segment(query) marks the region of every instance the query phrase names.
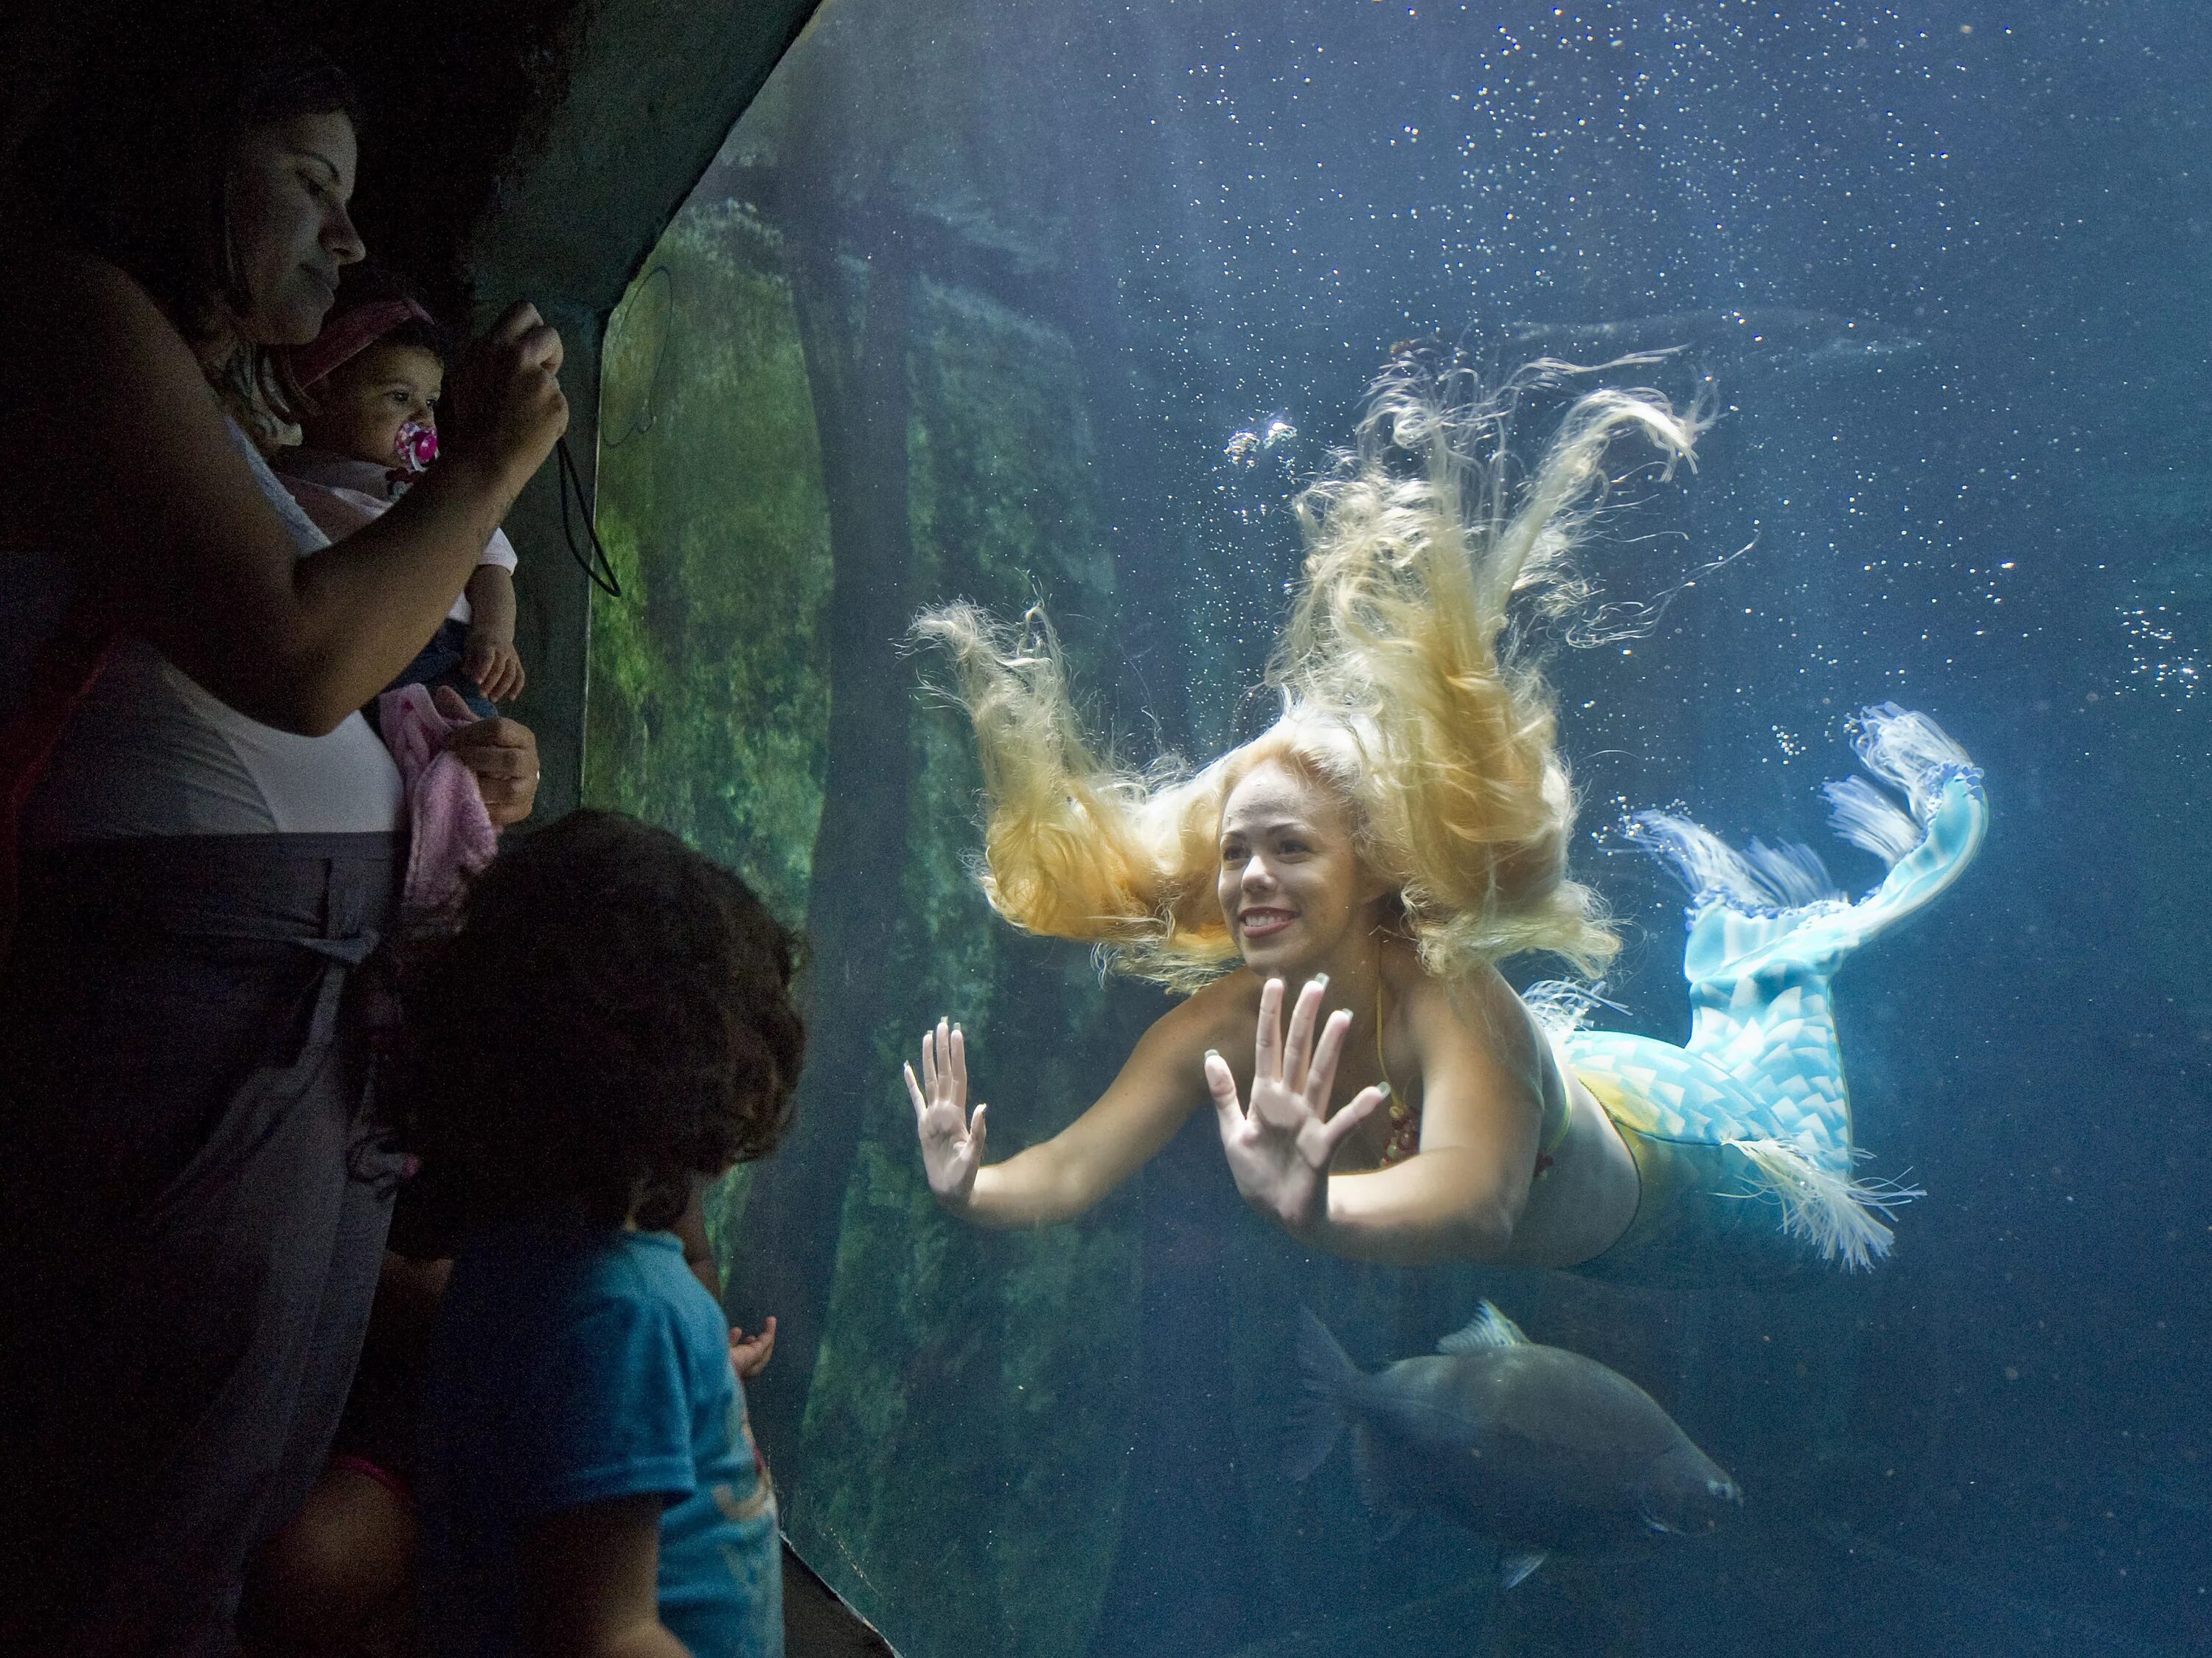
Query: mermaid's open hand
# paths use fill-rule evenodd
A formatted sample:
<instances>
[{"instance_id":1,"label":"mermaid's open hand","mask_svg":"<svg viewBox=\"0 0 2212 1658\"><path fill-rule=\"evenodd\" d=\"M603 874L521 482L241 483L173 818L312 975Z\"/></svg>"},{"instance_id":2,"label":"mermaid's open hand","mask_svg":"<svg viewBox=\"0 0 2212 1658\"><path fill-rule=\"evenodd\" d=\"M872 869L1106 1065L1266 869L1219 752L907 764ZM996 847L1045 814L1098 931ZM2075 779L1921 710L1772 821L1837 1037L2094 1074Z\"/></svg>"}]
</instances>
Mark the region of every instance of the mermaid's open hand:
<instances>
[{"instance_id":1,"label":"mermaid's open hand","mask_svg":"<svg viewBox=\"0 0 2212 1658\"><path fill-rule=\"evenodd\" d=\"M1330 1119L1328 1106L1342 1043L1352 1020L1348 1010L1333 1014L1315 1040L1315 1027L1326 985L1317 978L1304 987L1293 1012L1286 1045L1281 1027L1282 980L1269 979L1261 991L1255 1045L1255 1072L1249 1112L1240 1100L1231 1069L1218 1052L1208 1051L1204 1066L1224 1148L1238 1190L1249 1203L1294 1233L1303 1233L1325 1218L1327 1169L1340 1143L1382 1103L1385 1094L1377 1088L1364 1089Z\"/></svg>"},{"instance_id":2,"label":"mermaid's open hand","mask_svg":"<svg viewBox=\"0 0 2212 1658\"><path fill-rule=\"evenodd\" d=\"M964 1114L967 1084L963 1034L942 1018L933 1032L926 1032L922 1040L922 1076L918 1082L911 1063L904 1066L904 1076L916 1114L917 1128L931 1192L940 1204L958 1212L969 1206L986 1141L985 1106L978 1103L971 1119Z\"/></svg>"}]
</instances>

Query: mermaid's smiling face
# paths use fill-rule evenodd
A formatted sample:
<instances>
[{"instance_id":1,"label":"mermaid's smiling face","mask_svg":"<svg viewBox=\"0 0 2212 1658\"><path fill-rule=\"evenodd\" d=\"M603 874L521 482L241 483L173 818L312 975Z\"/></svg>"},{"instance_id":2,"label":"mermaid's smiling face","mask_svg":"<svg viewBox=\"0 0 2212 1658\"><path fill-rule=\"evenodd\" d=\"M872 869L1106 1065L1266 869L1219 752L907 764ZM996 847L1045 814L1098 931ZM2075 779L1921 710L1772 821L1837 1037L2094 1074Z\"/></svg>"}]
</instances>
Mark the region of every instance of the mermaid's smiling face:
<instances>
[{"instance_id":1,"label":"mermaid's smiling face","mask_svg":"<svg viewBox=\"0 0 2212 1658\"><path fill-rule=\"evenodd\" d=\"M1334 793L1282 759L1268 758L1255 766L1229 791L1222 817L1217 894L1233 939L1247 963L1265 972L1321 966L1348 936L1370 930L1387 886L1364 872L1358 856L1351 808Z\"/></svg>"}]
</instances>

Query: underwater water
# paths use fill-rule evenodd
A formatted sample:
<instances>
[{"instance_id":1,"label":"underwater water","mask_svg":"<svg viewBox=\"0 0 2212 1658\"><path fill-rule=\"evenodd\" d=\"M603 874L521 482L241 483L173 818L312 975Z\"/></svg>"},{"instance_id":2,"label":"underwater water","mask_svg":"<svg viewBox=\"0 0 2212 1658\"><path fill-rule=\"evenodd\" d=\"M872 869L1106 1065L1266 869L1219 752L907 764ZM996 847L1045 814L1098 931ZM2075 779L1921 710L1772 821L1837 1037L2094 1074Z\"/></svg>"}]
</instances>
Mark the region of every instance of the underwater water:
<instances>
[{"instance_id":1,"label":"underwater water","mask_svg":"<svg viewBox=\"0 0 2212 1658\"><path fill-rule=\"evenodd\" d=\"M741 1322L776 1313L784 1337L750 1397L794 1545L910 1658L1407 1654L2177 1655L2211 1650L2212 931L2204 920L2212 749L2212 40L2192 0L1407 4L1399 0L830 0L738 126L615 314L603 369L599 523L627 591L594 611L586 795L667 824L740 869L811 939L812 1043L797 1129L774 1161L731 1177L711 1216ZM1058 1131L1098 1094L1166 998L995 920L975 885L979 785L969 732L900 643L915 610L958 594L1008 615L1046 600L1094 723L1126 758L1212 757L1273 716L1258 680L1301 555L1287 504L1351 432L1365 386L1396 341L1433 335L1501 374L1533 357L1680 349L1614 379L1717 403L1695 470L1663 481L1632 454L1587 562L1636 635L1556 647L1548 664L1583 813L1573 860L1627 929L1599 1022L1680 1041L1682 893L1623 839L1626 811L1676 809L1732 838L1805 841L1856 891L1881 869L1828 833L1820 783L1852 774L1848 716L1887 699L1933 715L1984 771L1993 823L1979 862L1925 913L1847 963L1835 996L1865 1172L1922 1187L1877 1270L1778 1293L1712 1277L1636 1289L1551 1272L1364 1268L1309 1255L1244 1210L1204 1118L1097 1210L1043 1232L987 1233L941 1214L927 1193L898 1066L940 1011L963 1021L994 1160ZM1729 1525L1621 1558L1557 1557L1507 1591L1492 1545L1432 1517L1381 1538L1340 1448L1302 1484L1281 1472L1298 1308L1313 1308L1363 1367L1427 1351L1489 1298L1536 1339L1594 1356L1644 1386L1744 1490Z\"/></svg>"}]
</instances>

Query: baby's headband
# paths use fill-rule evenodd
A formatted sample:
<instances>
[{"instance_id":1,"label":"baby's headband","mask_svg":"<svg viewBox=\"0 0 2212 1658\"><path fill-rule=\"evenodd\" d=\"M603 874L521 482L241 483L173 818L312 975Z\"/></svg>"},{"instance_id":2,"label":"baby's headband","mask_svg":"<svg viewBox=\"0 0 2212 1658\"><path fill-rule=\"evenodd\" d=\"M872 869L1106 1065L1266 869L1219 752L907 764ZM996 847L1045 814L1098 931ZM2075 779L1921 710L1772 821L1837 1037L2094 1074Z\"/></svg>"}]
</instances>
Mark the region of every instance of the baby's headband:
<instances>
[{"instance_id":1,"label":"baby's headband","mask_svg":"<svg viewBox=\"0 0 2212 1658\"><path fill-rule=\"evenodd\" d=\"M433 321L427 310L410 298L371 301L343 310L331 319L313 342L289 352L289 364L296 384L303 389L311 386L368 347L385 334L410 320Z\"/></svg>"}]
</instances>

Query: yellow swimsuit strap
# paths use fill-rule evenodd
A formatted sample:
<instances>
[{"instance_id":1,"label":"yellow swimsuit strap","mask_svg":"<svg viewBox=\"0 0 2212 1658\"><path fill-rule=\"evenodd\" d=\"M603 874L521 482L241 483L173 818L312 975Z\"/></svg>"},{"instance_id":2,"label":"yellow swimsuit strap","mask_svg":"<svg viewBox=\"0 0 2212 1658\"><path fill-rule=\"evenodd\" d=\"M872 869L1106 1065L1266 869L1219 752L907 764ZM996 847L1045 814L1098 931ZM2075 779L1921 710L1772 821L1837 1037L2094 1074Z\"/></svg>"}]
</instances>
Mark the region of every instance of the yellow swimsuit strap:
<instances>
[{"instance_id":1,"label":"yellow swimsuit strap","mask_svg":"<svg viewBox=\"0 0 2212 1658\"><path fill-rule=\"evenodd\" d=\"M1418 1149L1420 1124L1411 1106L1390 1082L1382 1045L1382 984L1378 970L1375 1013L1375 1039L1377 1064L1384 1088L1388 1092L1389 1134L1382 1157L1382 1167L1391 1167L1413 1154Z\"/></svg>"},{"instance_id":2,"label":"yellow swimsuit strap","mask_svg":"<svg viewBox=\"0 0 2212 1658\"><path fill-rule=\"evenodd\" d=\"M1382 1043L1382 983L1378 972L1375 1013L1375 1041L1378 1070L1389 1095L1389 1134L1382 1160L1385 1167L1398 1163L1418 1149L1419 1128L1419 1117L1390 1082ZM1535 1161L1534 1179L1541 1179L1555 1165L1555 1155L1568 1136L1571 1125L1571 1108L1562 1081L1556 1122L1547 1124ZM1547 1117L1553 1114L1547 1104Z\"/></svg>"},{"instance_id":3,"label":"yellow swimsuit strap","mask_svg":"<svg viewBox=\"0 0 2212 1658\"><path fill-rule=\"evenodd\" d=\"M1385 1090L1395 1098L1396 1091L1390 1084L1382 1044L1382 987L1381 976L1378 971L1374 1023L1374 1035L1378 1068Z\"/></svg>"}]
</instances>

